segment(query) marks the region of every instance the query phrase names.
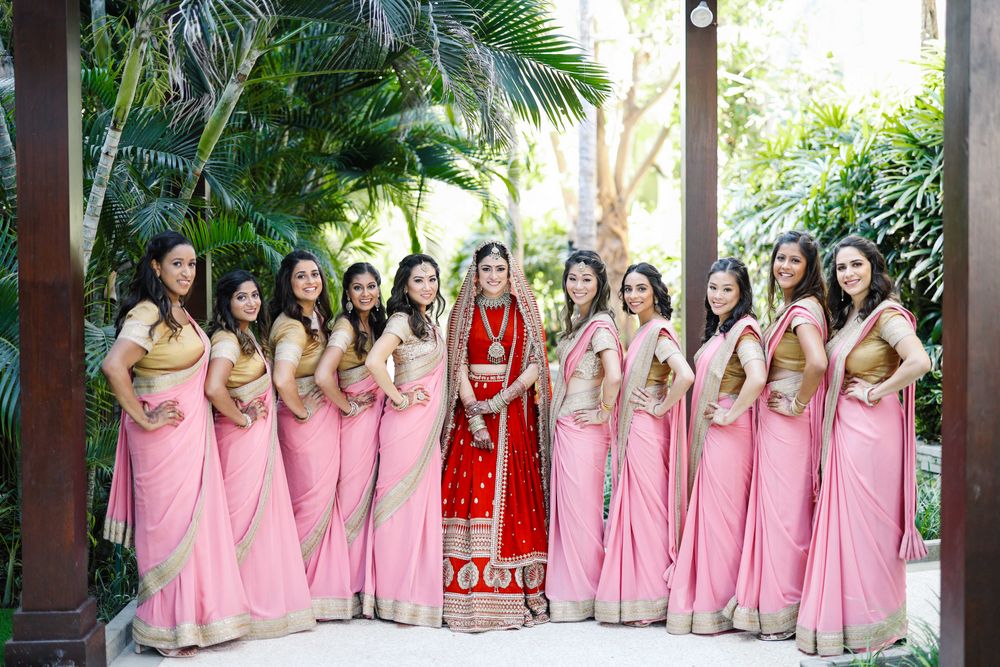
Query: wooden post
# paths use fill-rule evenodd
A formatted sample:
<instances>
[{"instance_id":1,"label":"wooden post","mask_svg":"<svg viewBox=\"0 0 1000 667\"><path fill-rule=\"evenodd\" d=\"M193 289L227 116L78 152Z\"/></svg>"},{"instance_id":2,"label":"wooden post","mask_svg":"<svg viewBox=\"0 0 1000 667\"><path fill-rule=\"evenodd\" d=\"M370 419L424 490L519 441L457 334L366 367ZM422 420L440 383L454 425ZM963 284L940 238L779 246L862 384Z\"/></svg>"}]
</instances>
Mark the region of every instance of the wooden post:
<instances>
[{"instance_id":1,"label":"wooden post","mask_svg":"<svg viewBox=\"0 0 1000 667\"><path fill-rule=\"evenodd\" d=\"M684 337L685 353L690 361L700 345L704 324L705 275L717 257L717 186L718 182L717 87L717 26L715 22L704 29L691 24L690 14L701 0L682 0L683 19L685 24L684 73L682 87L683 156L682 161L682 253ZM717 0L708 0L708 6L718 20Z\"/></svg>"},{"instance_id":2,"label":"wooden post","mask_svg":"<svg viewBox=\"0 0 1000 667\"><path fill-rule=\"evenodd\" d=\"M995 164L1000 151L1000 111L995 100L1000 89L1000 4L992 0L949 0L947 7L944 206L944 362L942 532L941 665L996 665L996 639L991 628L1000 587L1000 571L993 565L1000 556L1000 530L995 522L1000 499L1000 413L995 404L1000 391L1000 360L997 355L997 342L1000 338L1000 285L995 262L1000 253L1000 175Z\"/></svg>"},{"instance_id":3,"label":"wooden post","mask_svg":"<svg viewBox=\"0 0 1000 667\"><path fill-rule=\"evenodd\" d=\"M23 561L21 606L13 616L13 639L4 647L7 664L25 665L48 664L105 665L104 627L96 619L96 603L87 593L87 539L85 452L85 402L82 225L82 159L79 22L79 3L74 0L15 0L13 17L16 73L18 236L21 365L22 487L21 502Z\"/></svg>"}]
</instances>

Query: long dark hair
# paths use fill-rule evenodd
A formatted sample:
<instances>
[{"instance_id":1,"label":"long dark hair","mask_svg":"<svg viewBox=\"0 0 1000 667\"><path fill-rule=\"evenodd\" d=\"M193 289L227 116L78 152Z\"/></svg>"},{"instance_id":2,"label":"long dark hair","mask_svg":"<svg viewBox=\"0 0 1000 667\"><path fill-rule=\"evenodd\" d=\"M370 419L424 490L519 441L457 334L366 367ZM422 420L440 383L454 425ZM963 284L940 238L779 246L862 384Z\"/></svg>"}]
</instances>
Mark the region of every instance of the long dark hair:
<instances>
[{"instance_id":1,"label":"long dark hair","mask_svg":"<svg viewBox=\"0 0 1000 667\"><path fill-rule=\"evenodd\" d=\"M832 317L832 330L838 330L846 326L853 304L851 297L843 291L837 279L836 258L841 250L848 247L856 248L871 264L871 283L867 294L858 313L861 319L866 319L880 303L887 299L896 299L894 282L888 272L886 260L874 242L857 235L849 235L840 240L832 251L832 259L830 267L828 307Z\"/></svg>"},{"instance_id":2,"label":"long dark hair","mask_svg":"<svg viewBox=\"0 0 1000 667\"><path fill-rule=\"evenodd\" d=\"M605 264L597 252L587 250L575 250L565 261L562 279L562 288L564 296L563 330L559 335L559 339L566 339L573 335L586 321L573 322L574 304L566 286L570 269L577 264L583 263L594 271L597 281L597 291L588 313L590 318L602 311L613 315L609 304L611 292Z\"/></svg>"},{"instance_id":3,"label":"long dark hair","mask_svg":"<svg viewBox=\"0 0 1000 667\"><path fill-rule=\"evenodd\" d=\"M740 260L732 257L718 259L711 267L708 273L707 280L715 273L726 272L735 278L740 292L738 302L727 319L720 325L718 316L713 313L708 297L705 298L706 322L705 329L702 341L704 343L715 334L717 328L721 334L727 333L742 318L748 315L754 318L752 289L747 268Z\"/></svg>"},{"instance_id":4,"label":"long dark hair","mask_svg":"<svg viewBox=\"0 0 1000 667\"><path fill-rule=\"evenodd\" d=\"M421 314L419 309L409 298L406 289L409 278L414 268L425 263L431 265L438 280L438 288L434 303L427 308L427 316L431 321L436 321L444 311L446 303L441 291L439 265L431 256L417 253L406 256L400 261L395 275L392 289L386 305L387 312L390 316L398 312L407 314L410 328L414 335L419 338L425 338L429 332L427 321Z\"/></svg>"},{"instance_id":5,"label":"long dark hair","mask_svg":"<svg viewBox=\"0 0 1000 667\"><path fill-rule=\"evenodd\" d=\"M242 331L232 312L231 302L234 295L242 284L246 282L252 282L261 296L262 304L256 322L261 339L265 339L268 326L266 308L263 307L263 292L258 281L255 276L246 270L238 269L227 273L218 280L216 284L213 320L209 328L209 336L220 330L228 331L236 335L242 353L246 355L253 355L257 349L253 337Z\"/></svg>"},{"instance_id":6,"label":"long dark hair","mask_svg":"<svg viewBox=\"0 0 1000 667\"><path fill-rule=\"evenodd\" d=\"M294 250L283 259L278 270L275 281L275 289L269 305L269 315L272 322L281 314L302 323L308 333L316 340L321 340L322 325L329 321L331 313L330 302L326 278L321 265L315 255L305 250ZM296 300L292 287L292 278L295 267L300 261L311 261L315 263L320 273L322 287L319 297L316 302L315 309L320 322L320 328L313 328L311 319L304 316L302 308Z\"/></svg>"},{"instance_id":7,"label":"long dark hair","mask_svg":"<svg viewBox=\"0 0 1000 667\"><path fill-rule=\"evenodd\" d=\"M164 286L152 266L152 260L162 263L166 255L175 248L182 245L192 246L191 241L178 232L169 230L156 234L148 243L144 254L137 264L134 276L129 286L127 295L121 302L115 321L116 334L120 332L128 312L141 301L148 300L156 304L160 317L149 327L150 337L160 323L165 323L169 329L171 338L180 334L182 326L172 315L171 302Z\"/></svg>"},{"instance_id":8,"label":"long dark hair","mask_svg":"<svg viewBox=\"0 0 1000 667\"><path fill-rule=\"evenodd\" d=\"M349 288L353 278L366 274L371 274L375 279L376 285L381 286L381 275L374 266L366 262L357 262L348 267L343 276L340 303L341 308L338 318L345 318L351 325L354 332L354 341L353 345L355 352L360 358L364 353L368 337L361 327L359 314L356 309L349 309L350 302ZM384 329L386 320L385 310L381 301L381 295L379 295L376 305L369 313L368 322L371 329L372 341L380 337Z\"/></svg>"},{"instance_id":9,"label":"long dark hair","mask_svg":"<svg viewBox=\"0 0 1000 667\"><path fill-rule=\"evenodd\" d=\"M625 311L633 314L624 297L625 279L633 272L638 273L646 277L652 288L654 299L654 310L664 318L669 320L672 314L671 299L668 289L663 282L661 273L651 264L644 262L629 265L624 275L619 291L619 296L622 300Z\"/></svg>"},{"instance_id":10,"label":"long dark hair","mask_svg":"<svg viewBox=\"0 0 1000 667\"><path fill-rule=\"evenodd\" d=\"M806 261L806 269L803 278L793 289L792 302L809 297L814 297L821 305L828 325L830 318L826 305L827 299L827 288L823 276L819 245L808 233L797 231L785 231L775 241L771 255L767 297L769 310L773 315L775 308L775 298L779 290L778 284L774 274L774 265L780 246L788 244L796 244Z\"/></svg>"}]
</instances>

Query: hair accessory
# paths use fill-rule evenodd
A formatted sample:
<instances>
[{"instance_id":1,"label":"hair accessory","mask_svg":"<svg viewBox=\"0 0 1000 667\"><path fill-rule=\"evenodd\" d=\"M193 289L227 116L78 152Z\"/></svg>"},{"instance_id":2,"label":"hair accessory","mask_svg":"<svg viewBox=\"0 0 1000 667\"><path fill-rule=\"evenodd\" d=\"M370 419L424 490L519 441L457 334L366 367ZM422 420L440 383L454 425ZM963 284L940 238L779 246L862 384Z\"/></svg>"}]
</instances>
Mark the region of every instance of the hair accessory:
<instances>
[{"instance_id":1,"label":"hair accessory","mask_svg":"<svg viewBox=\"0 0 1000 667\"><path fill-rule=\"evenodd\" d=\"M571 268L578 272L583 272L583 271L591 268L585 261L580 261Z\"/></svg>"},{"instance_id":2,"label":"hair accessory","mask_svg":"<svg viewBox=\"0 0 1000 667\"><path fill-rule=\"evenodd\" d=\"M494 259L502 259L502 255L498 245L493 243L490 253L490 257Z\"/></svg>"}]
</instances>

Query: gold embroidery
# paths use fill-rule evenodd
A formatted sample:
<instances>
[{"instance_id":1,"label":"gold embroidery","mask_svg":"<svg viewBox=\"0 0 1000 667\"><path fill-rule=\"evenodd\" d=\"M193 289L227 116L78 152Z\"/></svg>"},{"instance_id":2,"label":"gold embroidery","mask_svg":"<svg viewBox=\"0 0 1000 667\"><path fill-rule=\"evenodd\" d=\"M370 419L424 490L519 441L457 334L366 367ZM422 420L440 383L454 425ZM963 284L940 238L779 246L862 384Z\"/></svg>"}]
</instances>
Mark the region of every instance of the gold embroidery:
<instances>
[{"instance_id":1,"label":"gold embroidery","mask_svg":"<svg viewBox=\"0 0 1000 667\"><path fill-rule=\"evenodd\" d=\"M854 651L875 651L888 645L897 639L906 636L908 624L905 603L901 608L891 614L882 621L864 625L846 626L841 632L820 632L802 625L796 626L796 645L802 652L824 656L843 654L845 648Z\"/></svg>"},{"instance_id":2,"label":"gold embroidery","mask_svg":"<svg viewBox=\"0 0 1000 667\"><path fill-rule=\"evenodd\" d=\"M277 638L310 629L317 624L312 609L308 609L291 612L281 617L269 619L251 619L249 632L242 638L252 640Z\"/></svg>"},{"instance_id":3,"label":"gold embroidery","mask_svg":"<svg viewBox=\"0 0 1000 667\"><path fill-rule=\"evenodd\" d=\"M347 620L361 615L362 607L360 596L356 594L349 598L312 598L312 613L316 620L326 621L327 620Z\"/></svg>"},{"instance_id":4,"label":"gold embroidery","mask_svg":"<svg viewBox=\"0 0 1000 667\"><path fill-rule=\"evenodd\" d=\"M476 592L465 594L445 592L444 597L443 620L451 630L461 632L474 632L531 627L549 621L547 610L548 605L543 593L525 594L521 592L513 593Z\"/></svg>"},{"instance_id":5,"label":"gold embroidery","mask_svg":"<svg viewBox=\"0 0 1000 667\"><path fill-rule=\"evenodd\" d=\"M358 537L367 520L372 504L374 496L377 478L378 468L377 458L375 468L364 490L358 505L345 522L345 531L347 539L347 543L350 544Z\"/></svg>"},{"instance_id":6,"label":"gold embroidery","mask_svg":"<svg viewBox=\"0 0 1000 667\"><path fill-rule=\"evenodd\" d=\"M318 546L328 527L332 516L332 511L336 501L336 494L334 494L319 519L301 543L301 550L304 563L308 562Z\"/></svg>"},{"instance_id":7,"label":"gold embroidery","mask_svg":"<svg viewBox=\"0 0 1000 667\"><path fill-rule=\"evenodd\" d=\"M192 646L204 647L217 644L241 637L249 631L251 624L250 614L245 613L202 625L190 623L185 623L169 628L155 626L148 624L138 617L133 619L133 639L137 645L163 649L171 649Z\"/></svg>"},{"instance_id":8,"label":"gold embroidery","mask_svg":"<svg viewBox=\"0 0 1000 667\"><path fill-rule=\"evenodd\" d=\"M442 608L422 605L382 598L366 595L364 605L366 617L370 615L373 610L379 618L405 624L430 627L442 627Z\"/></svg>"},{"instance_id":9,"label":"gold embroidery","mask_svg":"<svg viewBox=\"0 0 1000 667\"><path fill-rule=\"evenodd\" d=\"M141 399L142 395L159 393L179 386L197 374L208 359L208 354L204 354L199 361L188 368L182 370L154 376L135 376L132 382L134 391Z\"/></svg>"},{"instance_id":10,"label":"gold embroidery","mask_svg":"<svg viewBox=\"0 0 1000 667\"><path fill-rule=\"evenodd\" d=\"M362 365L357 367L349 369L337 371L338 377L338 383L342 390L354 384L362 381L371 376L366 366Z\"/></svg>"},{"instance_id":11,"label":"gold embroidery","mask_svg":"<svg viewBox=\"0 0 1000 667\"><path fill-rule=\"evenodd\" d=\"M238 562L241 566L253 544L271 494L273 474L278 444L277 433L277 418L273 414L267 416L271 421L268 456L257 506L247 531L242 540L237 543L235 548Z\"/></svg>"},{"instance_id":12,"label":"gold embroidery","mask_svg":"<svg viewBox=\"0 0 1000 667\"><path fill-rule=\"evenodd\" d=\"M713 612L667 612L667 631L671 634L716 634L733 628L732 621L723 614L724 610Z\"/></svg>"},{"instance_id":13,"label":"gold embroidery","mask_svg":"<svg viewBox=\"0 0 1000 667\"><path fill-rule=\"evenodd\" d=\"M595 604L595 610L594 617L596 621L607 623L625 623L639 621L648 621L653 622L663 620L667 613L667 597L655 600L636 600L613 602L597 600Z\"/></svg>"},{"instance_id":14,"label":"gold embroidery","mask_svg":"<svg viewBox=\"0 0 1000 667\"><path fill-rule=\"evenodd\" d=\"M723 611L723 615L732 620L734 628L757 633L774 634L794 631L799 609L799 603L792 604L776 612L760 613L758 609L739 606L734 596Z\"/></svg>"},{"instance_id":15,"label":"gold embroidery","mask_svg":"<svg viewBox=\"0 0 1000 667\"><path fill-rule=\"evenodd\" d=\"M271 379L269 373L265 374L250 382L239 387L229 389L229 395L236 400L246 403L264 395L270 391L271 387Z\"/></svg>"},{"instance_id":16,"label":"gold embroidery","mask_svg":"<svg viewBox=\"0 0 1000 667\"><path fill-rule=\"evenodd\" d=\"M549 609L550 619L554 622L573 622L582 621L594 617L595 607L595 600L571 601L557 601L549 599Z\"/></svg>"}]
</instances>

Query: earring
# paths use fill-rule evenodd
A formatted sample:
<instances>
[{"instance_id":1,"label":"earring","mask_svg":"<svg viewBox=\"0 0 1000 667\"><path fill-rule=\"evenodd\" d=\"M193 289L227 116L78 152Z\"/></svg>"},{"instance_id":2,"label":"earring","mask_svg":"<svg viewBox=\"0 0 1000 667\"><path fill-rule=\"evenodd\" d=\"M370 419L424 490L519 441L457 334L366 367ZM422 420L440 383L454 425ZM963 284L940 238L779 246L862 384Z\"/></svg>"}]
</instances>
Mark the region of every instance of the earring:
<instances>
[{"instance_id":1,"label":"earring","mask_svg":"<svg viewBox=\"0 0 1000 667\"><path fill-rule=\"evenodd\" d=\"M349 314L350 313L354 310L353 303L349 300L346 306L346 310Z\"/></svg>"}]
</instances>

